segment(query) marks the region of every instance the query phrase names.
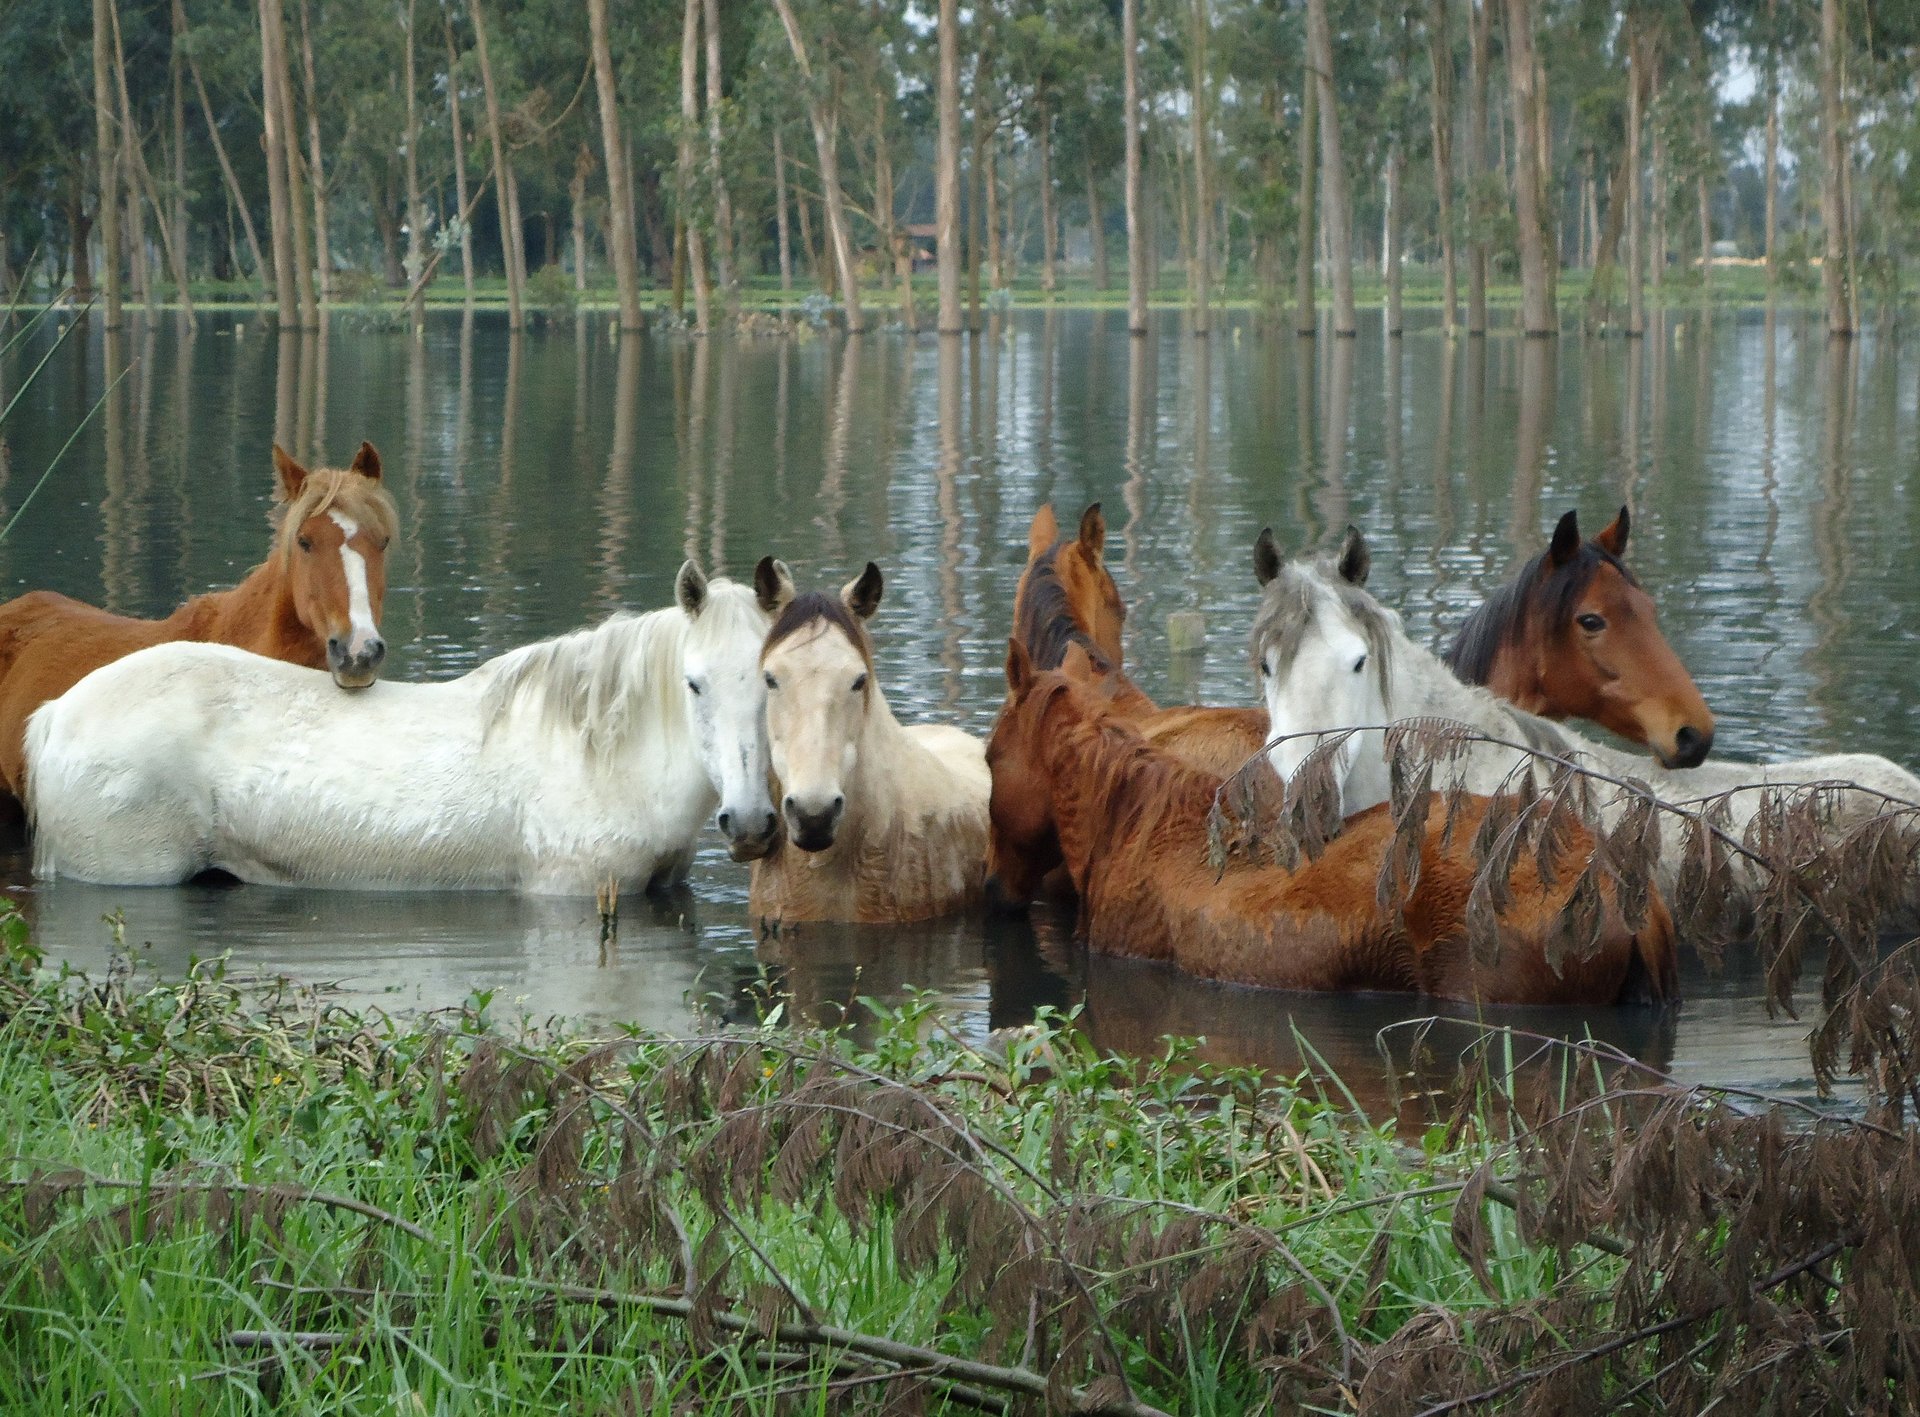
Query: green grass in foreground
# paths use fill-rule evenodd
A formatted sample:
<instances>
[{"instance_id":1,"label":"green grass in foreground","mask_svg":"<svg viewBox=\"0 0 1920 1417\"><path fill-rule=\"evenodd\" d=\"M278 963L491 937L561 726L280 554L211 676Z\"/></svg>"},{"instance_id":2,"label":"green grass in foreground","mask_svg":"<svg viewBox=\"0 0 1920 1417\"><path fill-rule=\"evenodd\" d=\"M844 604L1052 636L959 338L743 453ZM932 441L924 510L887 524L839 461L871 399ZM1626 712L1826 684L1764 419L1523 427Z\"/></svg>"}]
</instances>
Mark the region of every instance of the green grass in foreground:
<instances>
[{"instance_id":1,"label":"green grass in foreground","mask_svg":"<svg viewBox=\"0 0 1920 1417\"><path fill-rule=\"evenodd\" d=\"M646 1413L880 1410L886 1391L924 1383L933 1410L1001 1404L1040 1376L1080 1389L1079 1410L1239 1413L1271 1399L1305 1311L1323 1340L1375 1341L1418 1312L1470 1316L1489 1302L1449 1229L1457 1193L1495 1146L1434 1136L1410 1149L1307 1089L1198 1068L1179 1048L1149 1064L1098 1058L1069 1026L1028 1029L991 1054L957 1041L920 1007L884 1016L874 1045L775 1028L702 1041L635 1036L608 1043L497 1029L485 1003L412 1023L355 1014L286 988L244 988L211 967L165 982L123 965L101 980L38 970L18 915L6 915L0 977L0 1118L8 1153L0 1186L0 1409L10 1412ZM1553 1255L1520 1246L1506 1210L1491 1210L1483 1237L1492 1292L1512 1302L1567 1280ZM1137 1406L1106 1406L1122 1374ZM949 1369L954 1357L992 1365L979 1374Z\"/></svg>"}]
</instances>

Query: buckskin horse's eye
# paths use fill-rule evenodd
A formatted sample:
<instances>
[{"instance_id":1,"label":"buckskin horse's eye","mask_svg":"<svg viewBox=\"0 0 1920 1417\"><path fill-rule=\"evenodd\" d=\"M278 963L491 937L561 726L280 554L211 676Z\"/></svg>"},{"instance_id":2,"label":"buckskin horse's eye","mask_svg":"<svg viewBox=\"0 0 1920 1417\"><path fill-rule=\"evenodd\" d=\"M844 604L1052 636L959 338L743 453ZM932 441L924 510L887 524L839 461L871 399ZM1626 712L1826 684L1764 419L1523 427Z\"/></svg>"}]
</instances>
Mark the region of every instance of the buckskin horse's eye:
<instances>
[{"instance_id":1,"label":"buckskin horse's eye","mask_svg":"<svg viewBox=\"0 0 1920 1417\"><path fill-rule=\"evenodd\" d=\"M765 684L768 690L777 690L779 686L776 677L769 672L764 675Z\"/></svg>"},{"instance_id":2,"label":"buckskin horse's eye","mask_svg":"<svg viewBox=\"0 0 1920 1417\"><path fill-rule=\"evenodd\" d=\"M1582 629L1589 633L1598 633L1606 628L1607 623L1603 617L1592 613L1587 613L1579 616L1577 622Z\"/></svg>"},{"instance_id":3,"label":"buckskin horse's eye","mask_svg":"<svg viewBox=\"0 0 1920 1417\"><path fill-rule=\"evenodd\" d=\"M302 551L310 552L314 549L311 539L304 535L297 536L297 544Z\"/></svg>"},{"instance_id":4,"label":"buckskin horse's eye","mask_svg":"<svg viewBox=\"0 0 1920 1417\"><path fill-rule=\"evenodd\" d=\"M859 693L866 687L868 680L868 675L865 673L861 673L852 684L850 692L855 693Z\"/></svg>"}]
</instances>

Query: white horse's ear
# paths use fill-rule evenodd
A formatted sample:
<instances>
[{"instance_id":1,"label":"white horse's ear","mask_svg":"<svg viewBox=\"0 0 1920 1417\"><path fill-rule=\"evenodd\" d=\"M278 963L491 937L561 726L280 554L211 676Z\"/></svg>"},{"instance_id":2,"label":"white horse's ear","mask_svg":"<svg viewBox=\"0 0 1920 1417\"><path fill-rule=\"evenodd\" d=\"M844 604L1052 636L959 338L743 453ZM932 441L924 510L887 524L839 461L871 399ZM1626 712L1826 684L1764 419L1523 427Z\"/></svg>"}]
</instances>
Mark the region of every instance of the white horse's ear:
<instances>
[{"instance_id":1,"label":"white horse's ear","mask_svg":"<svg viewBox=\"0 0 1920 1417\"><path fill-rule=\"evenodd\" d=\"M1281 558L1270 527L1263 527L1254 545L1254 568L1257 581L1263 588L1278 575L1281 567Z\"/></svg>"},{"instance_id":2,"label":"white horse's ear","mask_svg":"<svg viewBox=\"0 0 1920 1417\"><path fill-rule=\"evenodd\" d=\"M1603 550L1617 559L1624 557L1630 530L1630 512L1628 507L1623 505L1612 523L1595 536L1594 542Z\"/></svg>"},{"instance_id":3,"label":"white horse's ear","mask_svg":"<svg viewBox=\"0 0 1920 1417\"><path fill-rule=\"evenodd\" d=\"M1356 527L1349 525L1344 536L1337 565L1338 573L1344 581L1356 586L1364 586L1370 571L1370 555L1363 536Z\"/></svg>"},{"instance_id":4,"label":"white horse's ear","mask_svg":"<svg viewBox=\"0 0 1920 1417\"><path fill-rule=\"evenodd\" d=\"M689 617L697 617L706 603L708 586L707 578L695 562L689 558L683 563L676 578L675 590L678 604Z\"/></svg>"},{"instance_id":5,"label":"white horse's ear","mask_svg":"<svg viewBox=\"0 0 1920 1417\"><path fill-rule=\"evenodd\" d=\"M351 464L349 470L371 480L380 480L382 473L382 463L379 453L370 442L363 440Z\"/></svg>"},{"instance_id":6,"label":"white horse's ear","mask_svg":"<svg viewBox=\"0 0 1920 1417\"><path fill-rule=\"evenodd\" d=\"M768 615L777 615L794 598L796 591L794 579L787 564L769 555L761 558L755 568L754 585L760 606Z\"/></svg>"},{"instance_id":7,"label":"white horse's ear","mask_svg":"<svg viewBox=\"0 0 1920 1417\"><path fill-rule=\"evenodd\" d=\"M1100 501L1089 505L1084 512L1078 527L1077 539L1081 545L1088 548L1096 560L1102 558L1106 531L1106 525Z\"/></svg>"},{"instance_id":8,"label":"white horse's ear","mask_svg":"<svg viewBox=\"0 0 1920 1417\"><path fill-rule=\"evenodd\" d=\"M1581 541L1577 518L1577 510L1568 510L1558 523L1551 539L1549 549L1549 560L1554 567L1561 567L1572 561L1579 552Z\"/></svg>"},{"instance_id":9,"label":"white horse's ear","mask_svg":"<svg viewBox=\"0 0 1920 1417\"><path fill-rule=\"evenodd\" d=\"M308 476L308 471L276 442L271 449L277 477L280 500L291 501L298 496Z\"/></svg>"},{"instance_id":10,"label":"white horse's ear","mask_svg":"<svg viewBox=\"0 0 1920 1417\"><path fill-rule=\"evenodd\" d=\"M843 602L854 615L863 620L871 617L880 604L884 586L883 576L876 564L870 561L860 576L843 587L841 594Z\"/></svg>"}]
</instances>

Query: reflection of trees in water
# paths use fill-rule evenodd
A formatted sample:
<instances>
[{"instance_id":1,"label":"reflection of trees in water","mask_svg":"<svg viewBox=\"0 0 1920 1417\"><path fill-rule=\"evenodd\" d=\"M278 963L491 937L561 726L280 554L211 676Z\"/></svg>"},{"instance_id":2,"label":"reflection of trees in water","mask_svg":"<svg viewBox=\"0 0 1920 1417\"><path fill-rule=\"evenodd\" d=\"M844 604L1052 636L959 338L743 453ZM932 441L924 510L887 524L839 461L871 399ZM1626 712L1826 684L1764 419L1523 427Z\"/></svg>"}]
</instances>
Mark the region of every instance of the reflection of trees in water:
<instances>
[{"instance_id":1,"label":"reflection of trees in water","mask_svg":"<svg viewBox=\"0 0 1920 1417\"><path fill-rule=\"evenodd\" d=\"M511 573L510 552L517 530L514 517L515 459L519 423L525 335L516 330L509 335L506 381L502 401L501 429L497 481L486 522L485 618L479 634L480 644L475 647L475 658L486 658L518 638L509 631L519 616L518 591Z\"/></svg>"},{"instance_id":2,"label":"reflection of trees in water","mask_svg":"<svg viewBox=\"0 0 1920 1417\"><path fill-rule=\"evenodd\" d=\"M964 553L964 523L959 501L958 486L961 464L961 371L959 334L937 335L938 454L935 471L936 497L941 523L939 583L944 629L940 657L945 676L941 707L949 713L958 707L964 685L962 567Z\"/></svg>"},{"instance_id":3,"label":"reflection of trees in water","mask_svg":"<svg viewBox=\"0 0 1920 1417\"><path fill-rule=\"evenodd\" d=\"M1322 409L1321 457L1315 465L1316 479L1312 499L1315 542L1325 542L1345 527L1351 519L1346 481L1350 454L1350 415L1356 341L1351 337L1333 337L1327 343Z\"/></svg>"},{"instance_id":4,"label":"reflection of trees in water","mask_svg":"<svg viewBox=\"0 0 1920 1417\"><path fill-rule=\"evenodd\" d=\"M727 569L726 542L729 497L733 475L734 428L737 415L737 393L739 346L735 339L722 340L717 358L719 363L716 420L713 433L713 450L709 473L711 490L710 533L707 558L702 564L710 574L721 574Z\"/></svg>"},{"instance_id":5,"label":"reflection of trees in water","mask_svg":"<svg viewBox=\"0 0 1920 1417\"><path fill-rule=\"evenodd\" d=\"M127 406L130 379L114 382L130 355L127 337L121 330L107 330L104 337L103 377L111 386L104 411L104 495L100 503L102 605L109 611L126 614L136 605L129 565L133 536L127 486Z\"/></svg>"},{"instance_id":6,"label":"reflection of trees in water","mask_svg":"<svg viewBox=\"0 0 1920 1417\"><path fill-rule=\"evenodd\" d=\"M832 402L832 411L826 427L822 474L813 525L824 533L823 557L830 565L842 565L845 552L843 514L847 498L846 481L850 448L854 387L859 375L863 342L861 335L848 335L842 342Z\"/></svg>"},{"instance_id":7,"label":"reflection of trees in water","mask_svg":"<svg viewBox=\"0 0 1920 1417\"><path fill-rule=\"evenodd\" d=\"M1157 445L1157 425L1152 416L1157 399L1155 362L1156 344L1148 335L1129 336L1127 421L1125 447L1125 477L1122 499L1128 516L1123 530L1123 565L1129 586L1139 585L1138 554L1145 515L1149 472Z\"/></svg>"},{"instance_id":8,"label":"reflection of trees in water","mask_svg":"<svg viewBox=\"0 0 1920 1417\"><path fill-rule=\"evenodd\" d=\"M1847 643L1850 618L1845 609L1845 591L1851 579L1850 532L1852 457L1859 340L1829 339L1824 348L1821 372L1823 411L1818 476L1819 494L1812 511L1812 534L1820 578L1807 606L1816 639L1803 659L1812 676L1808 689L1808 701L1821 711L1824 728L1831 734L1842 716L1835 701L1836 677L1833 664L1836 651Z\"/></svg>"},{"instance_id":9,"label":"reflection of trees in water","mask_svg":"<svg viewBox=\"0 0 1920 1417\"><path fill-rule=\"evenodd\" d=\"M1515 455L1510 508L1509 550L1515 555L1526 555L1535 543L1547 445L1555 424L1557 383L1556 339L1527 336L1520 339Z\"/></svg>"},{"instance_id":10,"label":"reflection of trees in water","mask_svg":"<svg viewBox=\"0 0 1920 1417\"><path fill-rule=\"evenodd\" d=\"M621 608L624 567L632 517L631 494L640 370L640 340L629 333L620 337L616 359L612 431L606 467L597 498L599 584L595 598L599 608L608 613Z\"/></svg>"},{"instance_id":11,"label":"reflection of trees in water","mask_svg":"<svg viewBox=\"0 0 1920 1417\"><path fill-rule=\"evenodd\" d=\"M701 554L701 540L705 525L705 480L708 370L713 342L711 338L696 338L692 342L690 378L683 397L675 397L681 416L675 421L679 436L679 464L686 497L682 546L683 557L699 561ZM676 374L681 365L676 357Z\"/></svg>"},{"instance_id":12,"label":"reflection of trees in water","mask_svg":"<svg viewBox=\"0 0 1920 1417\"><path fill-rule=\"evenodd\" d=\"M1453 499L1451 492L1451 461L1458 338L1443 336L1441 341L1431 483L1434 534L1428 538L1427 563L1431 572L1436 600L1445 578L1440 562L1441 548L1452 548L1456 533Z\"/></svg>"}]
</instances>

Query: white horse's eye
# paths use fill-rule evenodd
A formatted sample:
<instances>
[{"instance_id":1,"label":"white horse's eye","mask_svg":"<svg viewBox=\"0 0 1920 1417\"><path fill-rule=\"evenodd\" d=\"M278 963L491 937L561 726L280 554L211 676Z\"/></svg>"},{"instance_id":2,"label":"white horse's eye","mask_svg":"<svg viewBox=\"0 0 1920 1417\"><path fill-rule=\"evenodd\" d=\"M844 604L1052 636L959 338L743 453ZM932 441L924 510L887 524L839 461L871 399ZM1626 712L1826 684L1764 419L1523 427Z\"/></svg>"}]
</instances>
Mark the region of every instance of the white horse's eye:
<instances>
[{"instance_id":1,"label":"white horse's eye","mask_svg":"<svg viewBox=\"0 0 1920 1417\"><path fill-rule=\"evenodd\" d=\"M863 691L867 684L868 680L868 675L864 672L856 678L852 685L850 692L857 693Z\"/></svg>"},{"instance_id":2,"label":"white horse's eye","mask_svg":"<svg viewBox=\"0 0 1920 1417\"><path fill-rule=\"evenodd\" d=\"M1353 665L1353 672L1357 674L1363 671L1367 662L1367 656L1363 654L1356 659Z\"/></svg>"},{"instance_id":3,"label":"white horse's eye","mask_svg":"<svg viewBox=\"0 0 1920 1417\"><path fill-rule=\"evenodd\" d=\"M1272 671L1270 665L1266 660L1262 659L1259 663L1258 667L1259 673L1262 677L1271 677Z\"/></svg>"},{"instance_id":4,"label":"white horse's eye","mask_svg":"<svg viewBox=\"0 0 1920 1417\"><path fill-rule=\"evenodd\" d=\"M692 693L697 696L702 693L701 685L692 678L687 678L687 686Z\"/></svg>"}]
</instances>

